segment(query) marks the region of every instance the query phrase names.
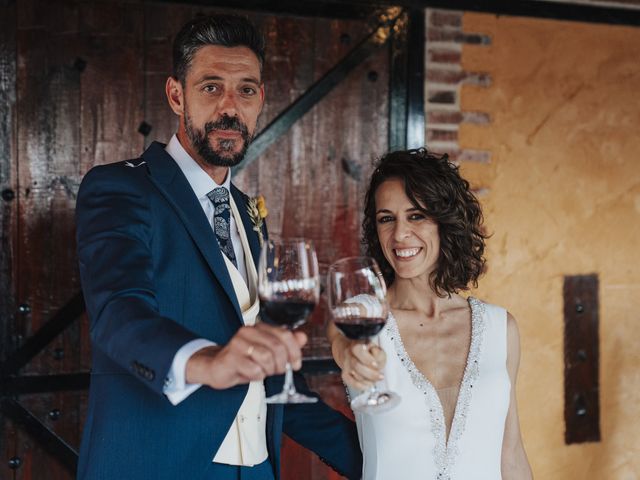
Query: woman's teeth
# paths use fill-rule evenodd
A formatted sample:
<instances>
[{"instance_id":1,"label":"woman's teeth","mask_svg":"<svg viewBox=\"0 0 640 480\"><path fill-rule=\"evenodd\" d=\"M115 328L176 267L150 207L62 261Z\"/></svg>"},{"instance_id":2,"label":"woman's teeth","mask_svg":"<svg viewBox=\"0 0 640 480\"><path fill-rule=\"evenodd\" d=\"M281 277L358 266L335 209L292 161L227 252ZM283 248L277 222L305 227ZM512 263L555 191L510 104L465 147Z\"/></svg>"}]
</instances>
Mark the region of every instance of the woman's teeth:
<instances>
[{"instance_id":1,"label":"woman's teeth","mask_svg":"<svg viewBox=\"0 0 640 480\"><path fill-rule=\"evenodd\" d=\"M420 250L420 248L410 248L408 249L394 249L395 253L398 257L405 258L411 257L417 255Z\"/></svg>"}]
</instances>

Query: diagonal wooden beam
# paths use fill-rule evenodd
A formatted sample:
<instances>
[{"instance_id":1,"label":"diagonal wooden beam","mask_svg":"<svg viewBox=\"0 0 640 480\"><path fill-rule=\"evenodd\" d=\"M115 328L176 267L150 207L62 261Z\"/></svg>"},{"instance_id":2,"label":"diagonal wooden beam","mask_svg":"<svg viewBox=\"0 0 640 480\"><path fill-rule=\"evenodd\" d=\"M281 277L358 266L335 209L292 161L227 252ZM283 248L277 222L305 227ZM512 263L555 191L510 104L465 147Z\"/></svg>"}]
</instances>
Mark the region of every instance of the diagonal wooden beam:
<instances>
[{"instance_id":1,"label":"diagonal wooden beam","mask_svg":"<svg viewBox=\"0 0 640 480\"><path fill-rule=\"evenodd\" d=\"M347 55L284 110L269 124L259 133L249 147L244 160L240 165L234 168L234 174L247 167L272 144L289 130L293 124L321 100L355 68L380 48L386 45L392 35L397 22L402 12L401 8L394 7L386 10L380 17L380 22L376 28L350 51Z\"/></svg>"},{"instance_id":2,"label":"diagonal wooden beam","mask_svg":"<svg viewBox=\"0 0 640 480\"><path fill-rule=\"evenodd\" d=\"M47 451L60 461L71 473L75 473L77 467L78 455L77 451L71 447L68 443L45 425L27 409L14 399L5 397L0 399L0 410L2 414L10 419L22 428L32 437Z\"/></svg>"},{"instance_id":3,"label":"diagonal wooden beam","mask_svg":"<svg viewBox=\"0 0 640 480\"><path fill-rule=\"evenodd\" d=\"M34 334L26 340L24 344L11 354L0 365L0 375L7 376L15 373L39 353L59 334L72 323L85 311L84 298L82 292L79 292L46 323Z\"/></svg>"}]
</instances>

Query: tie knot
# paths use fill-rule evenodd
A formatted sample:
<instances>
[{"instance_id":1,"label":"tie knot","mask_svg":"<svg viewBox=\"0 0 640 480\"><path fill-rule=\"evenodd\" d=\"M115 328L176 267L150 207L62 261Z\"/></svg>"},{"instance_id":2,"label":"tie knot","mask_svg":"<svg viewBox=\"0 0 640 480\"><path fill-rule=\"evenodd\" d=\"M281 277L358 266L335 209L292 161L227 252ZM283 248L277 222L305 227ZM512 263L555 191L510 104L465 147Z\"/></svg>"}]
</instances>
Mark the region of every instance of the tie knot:
<instances>
[{"instance_id":1,"label":"tie knot","mask_svg":"<svg viewBox=\"0 0 640 480\"><path fill-rule=\"evenodd\" d=\"M229 194L228 190L224 187L217 187L208 193L207 192L207 197L216 205L223 203L229 203Z\"/></svg>"},{"instance_id":2,"label":"tie knot","mask_svg":"<svg viewBox=\"0 0 640 480\"><path fill-rule=\"evenodd\" d=\"M214 205L214 215L217 217L222 216L228 221L230 213L230 206L229 193L227 189L223 187L217 187L207 194L207 196Z\"/></svg>"}]
</instances>

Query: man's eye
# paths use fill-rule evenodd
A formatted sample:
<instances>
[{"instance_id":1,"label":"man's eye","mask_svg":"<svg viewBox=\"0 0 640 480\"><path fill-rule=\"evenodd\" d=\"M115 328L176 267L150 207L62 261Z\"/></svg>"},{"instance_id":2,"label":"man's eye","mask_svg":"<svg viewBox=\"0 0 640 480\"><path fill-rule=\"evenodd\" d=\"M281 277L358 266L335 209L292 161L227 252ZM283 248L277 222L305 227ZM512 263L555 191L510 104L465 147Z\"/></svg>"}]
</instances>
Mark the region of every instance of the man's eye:
<instances>
[{"instance_id":1,"label":"man's eye","mask_svg":"<svg viewBox=\"0 0 640 480\"><path fill-rule=\"evenodd\" d=\"M241 89L243 95L248 96L252 96L256 94L257 92L255 88L251 87L245 87Z\"/></svg>"},{"instance_id":2,"label":"man's eye","mask_svg":"<svg viewBox=\"0 0 640 480\"><path fill-rule=\"evenodd\" d=\"M218 91L219 89L217 85L205 85L203 88L204 91L208 93L214 93Z\"/></svg>"}]
</instances>

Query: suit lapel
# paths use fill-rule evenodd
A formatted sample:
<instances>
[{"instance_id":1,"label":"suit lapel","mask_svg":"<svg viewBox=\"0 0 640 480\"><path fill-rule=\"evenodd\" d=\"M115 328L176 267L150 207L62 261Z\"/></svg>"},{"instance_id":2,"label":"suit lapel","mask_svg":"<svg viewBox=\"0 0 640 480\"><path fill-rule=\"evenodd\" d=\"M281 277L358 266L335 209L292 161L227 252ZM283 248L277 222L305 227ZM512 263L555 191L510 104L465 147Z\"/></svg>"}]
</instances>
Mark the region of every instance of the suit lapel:
<instances>
[{"instance_id":1,"label":"suit lapel","mask_svg":"<svg viewBox=\"0 0 640 480\"><path fill-rule=\"evenodd\" d=\"M248 213L246 196L231 183L231 194L238 208L248 240L253 260L257 270L258 266L260 253L260 245L257 232L254 229L254 225Z\"/></svg>"},{"instance_id":2,"label":"suit lapel","mask_svg":"<svg viewBox=\"0 0 640 480\"><path fill-rule=\"evenodd\" d=\"M167 201L174 209L181 220L215 276L232 303L241 322L242 316L235 291L216 238L204 212L190 185L175 162L160 143L155 142L144 152L143 157L151 174L150 179Z\"/></svg>"}]
</instances>

